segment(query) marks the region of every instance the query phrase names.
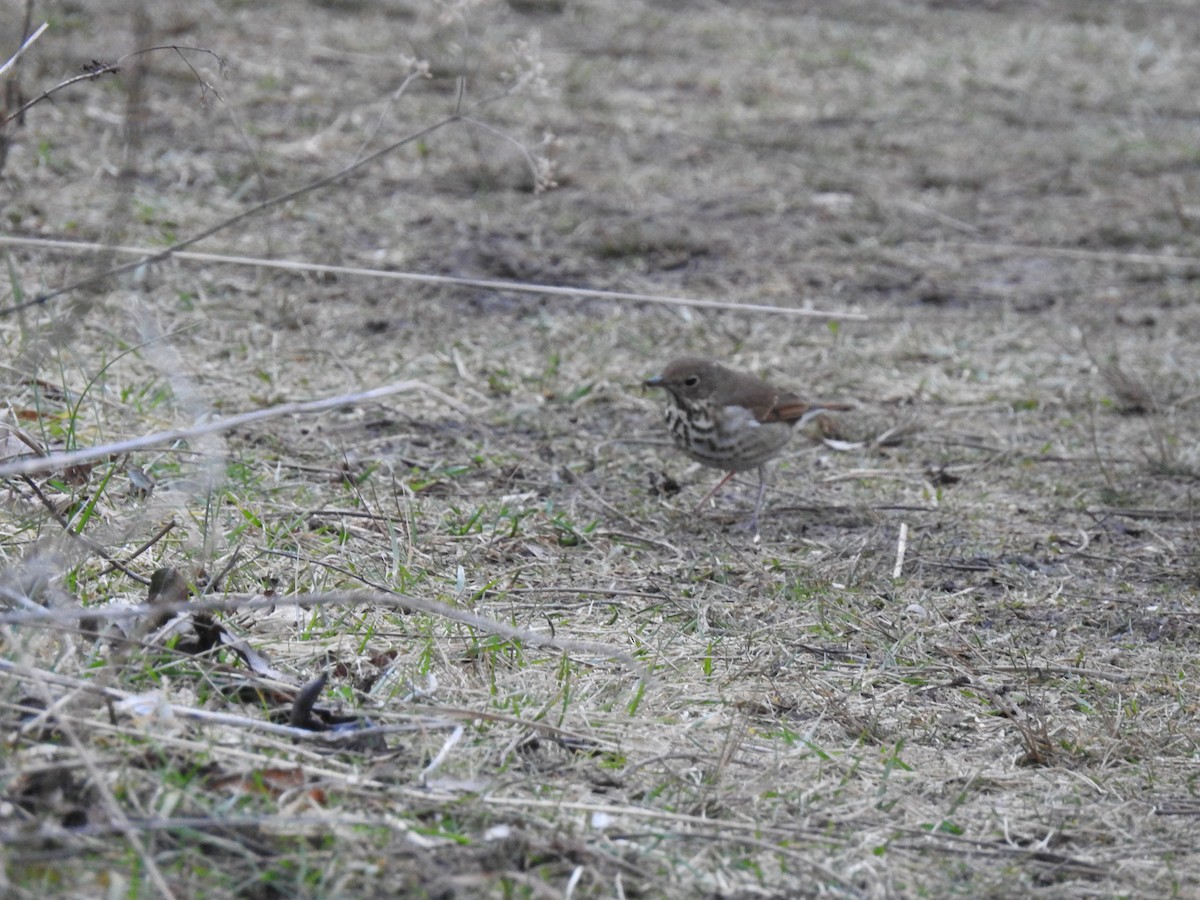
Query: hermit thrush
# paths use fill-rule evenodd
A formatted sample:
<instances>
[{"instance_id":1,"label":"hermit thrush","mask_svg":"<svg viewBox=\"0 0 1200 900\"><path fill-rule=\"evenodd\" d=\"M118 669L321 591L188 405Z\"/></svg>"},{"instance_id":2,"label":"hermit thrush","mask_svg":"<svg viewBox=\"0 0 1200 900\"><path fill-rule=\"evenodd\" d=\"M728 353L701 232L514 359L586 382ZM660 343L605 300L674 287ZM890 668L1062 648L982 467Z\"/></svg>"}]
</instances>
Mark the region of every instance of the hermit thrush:
<instances>
[{"instance_id":1,"label":"hermit thrush","mask_svg":"<svg viewBox=\"0 0 1200 900\"><path fill-rule=\"evenodd\" d=\"M753 376L701 358L685 357L671 361L662 374L645 380L645 386L664 388L669 396L665 416L675 444L690 457L707 466L726 470L728 474L701 501L701 506L737 472L758 468L759 488L753 514L747 525L757 536L758 520L766 491L766 463L784 448L796 423L803 423L822 411L850 409L846 404L809 404L795 394L778 388Z\"/></svg>"}]
</instances>

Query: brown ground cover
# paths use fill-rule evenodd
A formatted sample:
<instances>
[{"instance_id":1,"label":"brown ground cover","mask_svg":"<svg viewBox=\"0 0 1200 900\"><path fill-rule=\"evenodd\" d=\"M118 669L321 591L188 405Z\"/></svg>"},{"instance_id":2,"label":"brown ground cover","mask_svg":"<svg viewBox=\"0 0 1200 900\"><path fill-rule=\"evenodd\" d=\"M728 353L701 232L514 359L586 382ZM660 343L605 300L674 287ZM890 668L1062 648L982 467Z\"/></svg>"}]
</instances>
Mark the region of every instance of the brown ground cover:
<instances>
[{"instance_id":1,"label":"brown ground cover","mask_svg":"<svg viewBox=\"0 0 1200 900\"><path fill-rule=\"evenodd\" d=\"M1200 12L1194 3L1002 2L458 2L120 2L32 4L32 23L51 25L0 80L7 109L85 73L5 126L0 208L3 467L32 450L82 450L244 413L400 384L403 390L157 442L6 479L0 521L0 854L5 895L701 897L1190 897L1199 893L1196 524L1200 238ZM754 501L753 472L693 513L715 476L670 448L657 395L639 384L681 354L709 355L815 397L855 404L826 429L809 426L774 465L760 542L733 528ZM29 302L138 256L47 241L162 250L224 224L180 255ZM151 575L170 568L182 577L158 594L215 610L105 619L148 599ZM24 7L0 10L0 62L17 51ZM735 308L661 304L661 297L724 302Z\"/></svg>"}]
</instances>

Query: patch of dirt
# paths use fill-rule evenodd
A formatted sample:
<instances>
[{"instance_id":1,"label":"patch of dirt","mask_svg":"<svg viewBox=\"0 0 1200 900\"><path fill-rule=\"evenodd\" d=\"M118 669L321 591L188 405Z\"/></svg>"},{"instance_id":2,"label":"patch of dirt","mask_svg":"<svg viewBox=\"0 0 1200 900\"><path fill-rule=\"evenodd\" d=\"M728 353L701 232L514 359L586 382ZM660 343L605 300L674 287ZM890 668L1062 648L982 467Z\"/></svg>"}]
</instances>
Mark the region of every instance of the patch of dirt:
<instances>
[{"instance_id":1,"label":"patch of dirt","mask_svg":"<svg viewBox=\"0 0 1200 900\"><path fill-rule=\"evenodd\" d=\"M149 871L159 891L237 896L423 893L432 896L1187 895L1200 889L1190 810L1198 717L1196 513L1200 389L1196 134L1200 24L1190 4L876 2L752 3L223 3L32 4L50 27L0 81L8 106L141 47L178 46L120 59L120 70L69 86L7 125L0 195L7 308L137 257L37 243L55 240L160 250L245 213L175 258L107 277L1 317L4 453L84 448L257 409L412 381L409 391L104 457L84 469L7 480L2 527L6 747L0 754L0 828L7 881L24 892L109 890ZM648 376L682 354L708 355L816 398L853 403L828 432L810 425L773 465L760 543L732 527L753 506L756 478L739 476L698 513L693 507L719 476L672 450ZM77 614L145 600L143 580L167 564L220 601L223 627L271 663L268 675L231 650L188 656L161 634L82 631ZM385 748L255 730L324 670L329 705L382 731ZM827 311L815 318L671 305L623 297L528 292L519 283ZM256 785L277 766L302 772L302 787L215 797L211 766ZM176 709L168 724L114 705L153 690ZM14 53L23 9L0 10L0 58ZM265 209L254 208L387 150L352 173ZM392 590L427 606L355 600L363 588ZM70 767L69 798L39 776ZM186 717L185 709L229 713L228 721Z\"/></svg>"}]
</instances>

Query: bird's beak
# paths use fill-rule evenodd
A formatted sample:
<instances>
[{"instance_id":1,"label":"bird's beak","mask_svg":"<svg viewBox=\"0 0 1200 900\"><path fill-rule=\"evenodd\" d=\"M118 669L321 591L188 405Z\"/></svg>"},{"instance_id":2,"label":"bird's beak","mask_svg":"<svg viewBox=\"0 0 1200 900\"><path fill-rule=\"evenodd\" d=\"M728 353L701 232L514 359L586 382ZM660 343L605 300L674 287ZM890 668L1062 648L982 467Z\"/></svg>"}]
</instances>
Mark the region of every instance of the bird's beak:
<instances>
[{"instance_id":1,"label":"bird's beak","mask_svg":"<svg viewBox=\"0 0 1200 900\"><path fill-rule=\"evenodd\" d=\"M648 387L659 387L663 386L663 379L661 375L657 375L643 381L643 386Z\"/></svg>"}]
</instances>

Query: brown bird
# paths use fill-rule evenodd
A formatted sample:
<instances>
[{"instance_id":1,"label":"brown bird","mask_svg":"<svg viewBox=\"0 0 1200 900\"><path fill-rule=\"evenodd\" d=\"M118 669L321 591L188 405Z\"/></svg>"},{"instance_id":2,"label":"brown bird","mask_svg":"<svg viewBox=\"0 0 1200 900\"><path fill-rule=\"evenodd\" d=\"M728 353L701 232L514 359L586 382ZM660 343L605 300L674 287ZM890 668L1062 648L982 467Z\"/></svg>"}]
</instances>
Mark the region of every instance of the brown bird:
<instances>
[{"instance_id":1,"label":"brown bird","mask_svg":"<svg viewBox=\"0 0 1200 900\"><path fill-rule=\"evenodd\" d=\"M804 423L820 412L850 409L848 405L839 403L809 404L793 393L776 387L760 379L702 358L684 357L672 361L660 375L647 379L644 385L666 389L668 396L665 418L676 446L696 461L708 466L729 472L700 502L700 507L737 472L758 468L759 488L753 514L746 526L758 535L758 519L766 491L766 463L783 449L797 423Z\"/></svg>"}]
</instances>

